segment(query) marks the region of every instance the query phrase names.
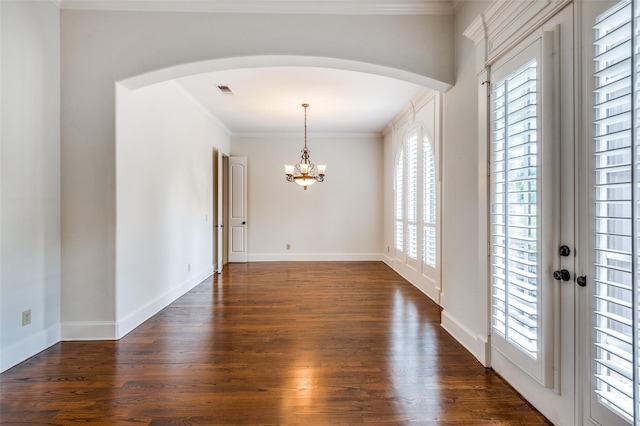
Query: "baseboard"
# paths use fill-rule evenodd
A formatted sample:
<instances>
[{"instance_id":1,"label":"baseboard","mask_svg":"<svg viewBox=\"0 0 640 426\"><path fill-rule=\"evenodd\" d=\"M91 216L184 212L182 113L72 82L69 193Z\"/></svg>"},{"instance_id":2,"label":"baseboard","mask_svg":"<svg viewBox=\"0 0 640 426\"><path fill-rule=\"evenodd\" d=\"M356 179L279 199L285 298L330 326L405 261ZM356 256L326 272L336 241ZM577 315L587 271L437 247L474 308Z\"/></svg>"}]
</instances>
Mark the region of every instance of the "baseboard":
<instances>
[{"instance_id":1,"label":"baseboard","mask_svg":"<svg viewBox=\"0 0 640 426\"><path fill-rule=\"evenodd\" d=\"M205 269L173 289L142 306L135 311L127 315L123 318L117 321L115 332L118 340L123 337L164 308L195 287L214 273L213 266L210 266Z\"/></svg>"},{"instance_id":2,"label":"baseboard","mask_svg":"<svg viewBox=\"0 0 640 426\"><path fill-rule=\"evenodd\" d=\"M59 342L61 339L61 331L60 323L50 327L13 344L6 348L0 351L0 373L5 371Z\"/></svg>"},{"instance_id":3,"label":"baseboard","mask_svg":"<svg viewBox=\"0 0 640 426\"><path fill-rule=\"evenodd\" d=\"M204 270L162 295L142 306L118 321L105 321L71 322L63 323L61 327L62 341L68 341L97 340L117 340L123 337L148 319L206 279L213 274L213 267L209 266Z\"/></svg>"},{"instance_id":4,"label":"baseboard","mask_svg":"<svg viewBox=\"0 0 640 426\"><path fill-rule=\"evenodd\" d=\"M394 259L386 254L383 254L382 257L382 261L388 266L393 269L394 267Z\"/></svg>"},{"instance_id":5,"label":"baseboard","mask_svg":"<svg viewBox=\"0 0 640 426\"><path fill-rule=\"evenodd\" d=\"M379 253L293 253L289 254L283 253L279 253L275 254L248 254L248 262L264 262L287 261L381 261L383 256Z\"/></svg>"},{"instance_id":6,"label":"baseboard","mask_svg":"<svg viewBox=\"0 0 640 426\"><path fill-rule=\"evenodd\" d=\"M117 333L116 332L117 327L115 321L78 321L76 322L66 322L61 324L61 340L64 341L100 340L116 340Z\"/></svg>"},{"instance_id":7,"label":"baseboard","mask_svg":"<svg viewBox=\"0 0 640 426\"><path fill-rule=\"evenodd\" d=\"M454 317L444 310L441 315L441 326L464 347L472 354L476 357L481 364L486 367L489 366L490 344L487 338L482 336L478 336L466 327Z\"/></svg>"}]
</instances>

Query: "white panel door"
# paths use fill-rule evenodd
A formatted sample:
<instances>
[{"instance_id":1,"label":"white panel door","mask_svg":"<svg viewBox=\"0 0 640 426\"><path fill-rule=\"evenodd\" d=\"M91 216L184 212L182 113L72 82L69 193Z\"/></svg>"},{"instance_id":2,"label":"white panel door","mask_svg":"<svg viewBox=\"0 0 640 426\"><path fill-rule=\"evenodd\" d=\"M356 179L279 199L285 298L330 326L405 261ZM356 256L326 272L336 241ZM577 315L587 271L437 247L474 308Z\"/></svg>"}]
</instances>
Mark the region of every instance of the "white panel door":
<instances>
[{"instance_id":1,"label":"white panel door","mask_svg":"<svg viewBox=\"0 0 640 426\"><path fill-rule=\"evenodd\" d=\"M247 262L247 157L229 157L229 224L230 228L229 233L229 262L240 263Z\"/></svg>"}]
</instances>

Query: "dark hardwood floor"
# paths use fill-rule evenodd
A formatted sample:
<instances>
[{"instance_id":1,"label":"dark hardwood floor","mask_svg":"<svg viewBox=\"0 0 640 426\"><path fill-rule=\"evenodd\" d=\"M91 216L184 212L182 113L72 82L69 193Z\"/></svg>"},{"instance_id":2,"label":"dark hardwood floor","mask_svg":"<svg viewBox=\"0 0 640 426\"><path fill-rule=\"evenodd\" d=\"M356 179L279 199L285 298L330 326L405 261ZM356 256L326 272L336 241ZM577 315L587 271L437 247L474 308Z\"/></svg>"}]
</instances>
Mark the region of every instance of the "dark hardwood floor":
<instances>
[{"instance_id":1,"label":"dark hardwood floor","mask_svg":"<svg viewBox=\"0 0 640 426\"><path fill-rule=\"evenodd\" d=\"M482 366L439 326L440 314L438 306L385 265L377 262L232 263L222 275L204 282L117 342L62 342L0 375L0 424L55 425L92 424L113 425L144 424L154 425L279 424L320 425L353 424L398 425L407 423L441 425L525 425L550 424L497 375Z\"/></svg>"}]
</instances>

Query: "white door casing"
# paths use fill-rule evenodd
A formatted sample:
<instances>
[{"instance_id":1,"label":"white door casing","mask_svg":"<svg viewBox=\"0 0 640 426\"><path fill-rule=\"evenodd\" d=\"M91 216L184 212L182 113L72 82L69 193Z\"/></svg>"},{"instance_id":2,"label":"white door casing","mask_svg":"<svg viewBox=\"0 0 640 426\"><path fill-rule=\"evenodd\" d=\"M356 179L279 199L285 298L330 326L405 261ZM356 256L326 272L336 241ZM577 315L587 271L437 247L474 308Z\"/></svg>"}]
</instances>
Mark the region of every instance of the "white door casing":
<instances>
[{"instance_id":1,"label":"white door casing","mask_svg":"<svg viewBox=\"0 0 640 426\"><path fill-rule=\"evenodd\" d=\"M224 162L225 157L223 153L218 150L217 155L217 193L216 230L216 238L217 236L216 244L217 248L216 253L216 273L222 273L224 265L224 240L225 236L224 229L224 189L224 183L227 181L224 178L225 169Z\"/></svg>"}]
</instances>

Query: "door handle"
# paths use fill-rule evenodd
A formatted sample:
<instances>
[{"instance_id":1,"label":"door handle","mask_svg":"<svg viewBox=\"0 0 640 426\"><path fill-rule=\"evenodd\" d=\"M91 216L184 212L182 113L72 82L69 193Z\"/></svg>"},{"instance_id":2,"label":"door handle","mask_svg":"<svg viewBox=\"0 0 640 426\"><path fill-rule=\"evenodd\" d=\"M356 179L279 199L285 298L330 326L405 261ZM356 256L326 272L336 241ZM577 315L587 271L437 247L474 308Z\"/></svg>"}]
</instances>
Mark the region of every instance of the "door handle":
<instances>
[{"instance_id":1,"label":"door handle","mask_svg":"<svg viewBox=\"0 0 640 426\"><path fill-rule=\"evenodd\" d=\"M245 225L246 223L246 221L243 221L242 224Z\"/></svg>"},{"instance_id":2,"label":"door handle","mask_svg":"<svg viewBox=\"0 0 640 426\"><path fill-rule=\"evenodd\" d=\"M576 280L577 284L582 287L586 287L587 283L587 276L578 276Z\"/></svg>"},{"instance_id":3,"label":"door handle","mask_svg":"<svg viewBox=\"0 0 640 426\"><path fill-rule=\"evenodd\" d=\"M564 281L568 281L571 277L571 275L569 271L565 269L561 269L563 270L557 270L553 272L553 276L555 280L560 281L560 280Z\"/></svg>"}]
</instances>

